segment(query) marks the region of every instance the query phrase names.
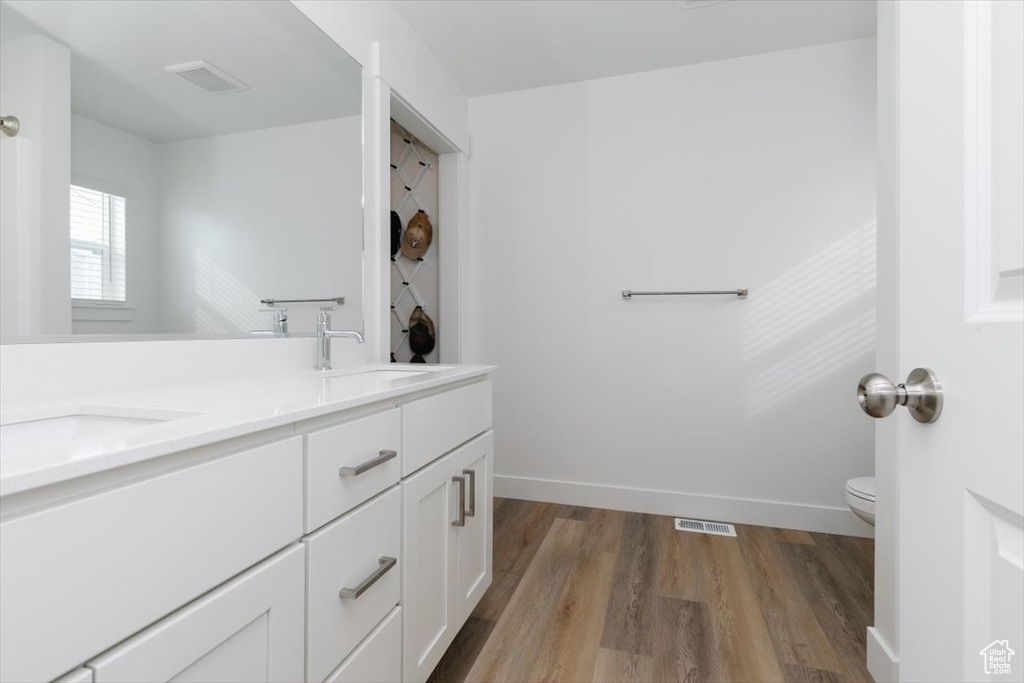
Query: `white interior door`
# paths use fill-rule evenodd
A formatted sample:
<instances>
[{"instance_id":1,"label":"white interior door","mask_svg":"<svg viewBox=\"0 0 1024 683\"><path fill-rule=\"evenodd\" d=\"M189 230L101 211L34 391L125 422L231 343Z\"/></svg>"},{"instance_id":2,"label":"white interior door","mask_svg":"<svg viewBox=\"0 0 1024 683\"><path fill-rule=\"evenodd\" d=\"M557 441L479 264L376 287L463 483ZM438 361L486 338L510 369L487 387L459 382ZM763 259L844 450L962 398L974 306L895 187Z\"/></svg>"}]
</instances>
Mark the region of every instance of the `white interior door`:
<instances>
[{"instance_id":1,"label":"white interior door","mask_svg":"<svg viewBox=\"0 0 1024 683\"><path fill-rule=\"evenodd\" d=\"M897 407L899 464L899 565L900 677L904 680L1024 680L1024 322L1024 2L1020 0L904 0L897 7L899 234L900 379L917 366L930 367L944 383L945 402L939 421L921 425ZM990 673L1004 665L1010 673Z\"/></svg>"}]
</instances>

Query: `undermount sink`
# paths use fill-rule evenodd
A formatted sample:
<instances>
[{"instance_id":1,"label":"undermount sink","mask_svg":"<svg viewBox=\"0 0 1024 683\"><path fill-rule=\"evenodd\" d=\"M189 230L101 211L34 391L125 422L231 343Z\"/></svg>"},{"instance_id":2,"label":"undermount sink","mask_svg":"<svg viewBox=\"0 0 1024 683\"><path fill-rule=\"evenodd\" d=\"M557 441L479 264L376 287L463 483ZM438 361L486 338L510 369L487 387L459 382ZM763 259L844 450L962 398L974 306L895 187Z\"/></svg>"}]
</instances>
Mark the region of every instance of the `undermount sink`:
<instances>
[{"instance_id":1,"label":"undermount sink","mask_svg":"<svg viewBox=\"0 0 1024 683\"><path fill-rule=\"evenodd\" d=\"M142 427L195 415L191 412L103 406L72 406L39 412L0 416L0 451L14 453L66 445L75 440L94 437L118 437Z\"/></svg>"},{"instance_id":2,"label":"undermount sink","mask_svg":"<svg viewBox=\"0 0 1024 683\"><path fill-rule=\"evenodd\" d=\"M360 373L363 374L368 374L374 377L384 380L388 380L403 379L425 374L431 371L378 370L376 370L369 373Z\"/></svg>"},{"instance_id":3,"label":"undermount sink","mask_svg":"<svg viewBox=\"0 0 1024 683\"><path fill-rule=\"evenodd\" d=\"M355 382L378 381L392 381L412 378L452 368L452 366L433 365L425 366L391 368L385 369L374 369L358 371L344 370L324 375L333 382L349 380Z\"/></svg>"}]
</instances>

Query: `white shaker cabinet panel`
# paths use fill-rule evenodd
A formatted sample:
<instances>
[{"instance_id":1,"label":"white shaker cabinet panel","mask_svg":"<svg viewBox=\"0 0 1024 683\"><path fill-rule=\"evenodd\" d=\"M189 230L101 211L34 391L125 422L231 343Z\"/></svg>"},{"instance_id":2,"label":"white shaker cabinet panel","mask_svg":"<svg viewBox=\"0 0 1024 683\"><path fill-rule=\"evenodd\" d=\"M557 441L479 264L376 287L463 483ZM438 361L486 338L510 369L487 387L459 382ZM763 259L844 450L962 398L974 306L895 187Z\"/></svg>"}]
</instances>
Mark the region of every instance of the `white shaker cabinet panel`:
<instances>
[{"instance_id":1,"label":"white shaker cabinet panel","mask_svg":"<svg viewBox=\"0 0 1024 683\"><path fill-rule=\"evenodd\" d=\"M386 412L306 434L306 533L311 532L398 482L400 477L401 411L396 408Z\"/></svg>"},{"instance_id":2,"label":"white shaker cabinet panel","mask_svg":"<svg viewBox=\"0 0 1024 683\"><path fill-rule=\"evenodd\" d=\"M325 683L396 683L401 680L402 652L402 609L396 606L388 615L366 638L339 667L325 679Z\"/></svg>"},{"instance_id":3,"label":"white shaker cabinet panel","mask_svg":"<svg viewBox=\"0 0 1024 683\"><path fill-rule=\"evenodd\" d=\"M97 683L159 681L218 683L247 683L251 681L300 681L303 677L303 656L304 554L301 546L296 545L278 554L90 662Z\"/></svg>"},{"instance_id":4,"label":"white shaker cabinet panel","mask_svg":"<svg viewBox=\"0 0 1024 683\"><path fill-rule=\"evenodd\" d=\"M0 642L3 646L0 668L1 681L46 681L55 678L185 604L302 536L302 440L293 437L5 521L0 526Z\"/></svg>"},{"instance_id":5,"label":"white shaker cabinet panel","mask_svg":"<svg viewBox=\"0 0 1024 683\"><path fill-rule=\"evenodd\" d=\"M475 383L407 403L402 408L404 447L402 462L402 475L406 476L492 427L492 383L488 380Z\"/></svg>"},{"instance_id":6,"label":"white shaker cabinet panel","mask_svg":"<svg viewBox=\"0 0 1024 683\"><path fill-rule=\"evenodd\" d=\"M53 683L93 683L93 673L90 669L79 667L55 680Z\"/></svg>"},{"instance_id":7,"label":"white shaker cabinet panel","mask_svg":"<svg viewBox=\"0 0 1024 683\"><path fill-rule=\"evenodd\" d=\"M452 524L456 517L456 486L452 483L456 472L454 458L446 457L405 480L402 485L403 509L403 681L425 681L452 641L459 627L456 597L456 527Z\"/></svg>"},{"instance_id":8,"label":"white shaker cabinet panel","mask_svg":"<svg viewBox=\"0 0 1024 683\"><path fill-rule=\"evenodd\" d=\"M491 583L492 573L492 494L493 432L489 431L456 451L453 455L457 462L458 474L466 477L466 512L465 525L457 530L457 587L458 615L460 627L464 623Z\"/></svg>"},{"instance_id":9,"label":"white shaker cabinet panel","mask_svg":"<svg viewBox=\"0 0 1024 683\"><path fill-rule=\"evenodd\" d=\"M322 681L401 600L401 492L397 486L387 492L325 527L303 541L307 555L307 679L313 681Z\"/></svg>"}]
</instances>

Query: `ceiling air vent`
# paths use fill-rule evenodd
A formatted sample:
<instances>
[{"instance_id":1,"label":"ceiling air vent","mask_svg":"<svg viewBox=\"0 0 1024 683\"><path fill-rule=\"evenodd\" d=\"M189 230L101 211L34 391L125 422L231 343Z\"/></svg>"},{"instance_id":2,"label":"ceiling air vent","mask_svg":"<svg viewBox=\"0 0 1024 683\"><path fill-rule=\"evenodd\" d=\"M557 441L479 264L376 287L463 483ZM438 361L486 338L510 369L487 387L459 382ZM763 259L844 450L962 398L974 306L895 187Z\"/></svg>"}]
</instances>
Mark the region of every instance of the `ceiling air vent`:
<instances>
[{"instance_id":1,"label":"ceiling air vent","mask_svg":"<svg viewBox=\"0 0 1024 683\"><path fill-rule=\"evenodd\" d=\"M685 531L723 536L736 537L737 535L733 525L723 523L679 518L675 518L675 529L678 531Z\"/></svg>"},{"instance_id":2,"label":"ceiling air vent","mask_svg":"<svg viewBox=\"0 0 1024 683\"><path fill-rule=\"evenodd\" d=\"M195 61L165 67L165 71L175 74L192 84L208 92L215 94L223 94L248 90L248 85L205 61Z\"/></svg>"},{"instance_id":3,"label":"ceiling air vent","mask_svg":"<svg viewBox=\"0 0 1024 683\"><path fill-rule=\"evenodd\" d=\"M675 0L675 9L679 10L696 9L727 2L729 0Z\"/></svg>"}]
</instances>

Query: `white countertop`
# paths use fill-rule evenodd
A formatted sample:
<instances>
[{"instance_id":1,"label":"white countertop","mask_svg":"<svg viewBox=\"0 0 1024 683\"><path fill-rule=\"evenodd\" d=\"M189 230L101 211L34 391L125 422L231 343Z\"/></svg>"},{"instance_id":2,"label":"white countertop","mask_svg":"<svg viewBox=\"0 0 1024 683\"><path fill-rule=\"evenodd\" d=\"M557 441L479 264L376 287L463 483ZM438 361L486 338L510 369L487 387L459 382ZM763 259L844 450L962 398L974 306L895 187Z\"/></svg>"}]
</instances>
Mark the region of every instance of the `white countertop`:
<instances>
[{"instance_id":1,"label":"white countertop","mask_svg":"<svg viewBox=\"0 0 1024 683\"><path fill-rule=\"evenodd\" d=\"M442 366L392 364L324 372L310 371L238 379L170 384L137 389L71 395L5 403L0 406L0 424L21 424L70 413L100 414L114 413L126 419L161 420L107 433L59 436L59 446L51 439L4 438L0 429L0 496L9 495L240 436L488 374L495 366L452 365ZM424 372L406 377L394 377L392 373L375 371Z\"/></svg>"}]
</instances>

